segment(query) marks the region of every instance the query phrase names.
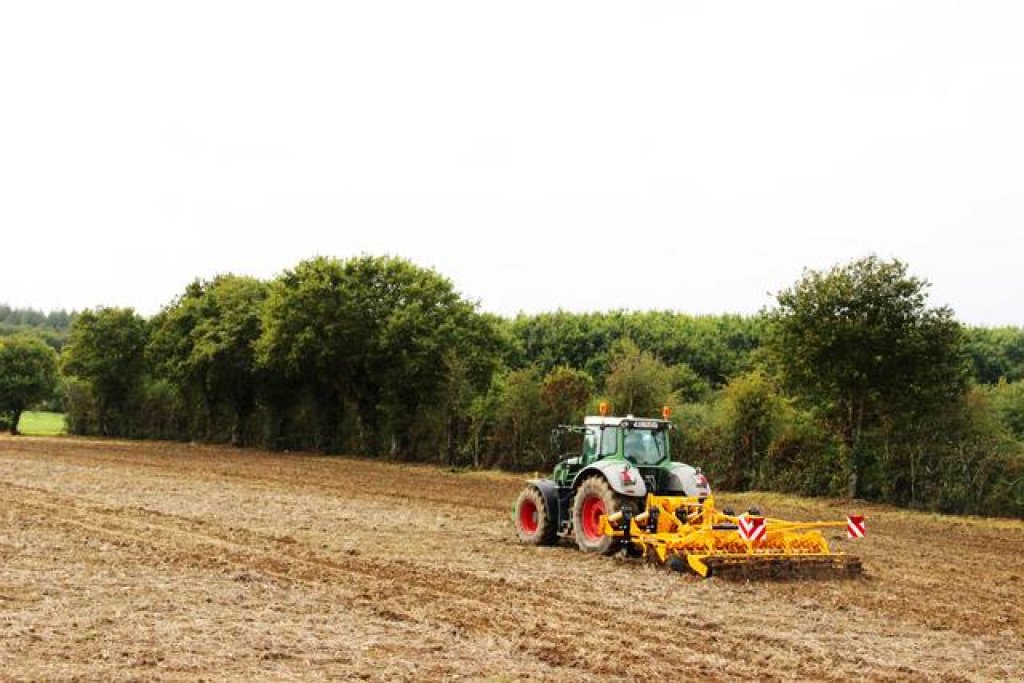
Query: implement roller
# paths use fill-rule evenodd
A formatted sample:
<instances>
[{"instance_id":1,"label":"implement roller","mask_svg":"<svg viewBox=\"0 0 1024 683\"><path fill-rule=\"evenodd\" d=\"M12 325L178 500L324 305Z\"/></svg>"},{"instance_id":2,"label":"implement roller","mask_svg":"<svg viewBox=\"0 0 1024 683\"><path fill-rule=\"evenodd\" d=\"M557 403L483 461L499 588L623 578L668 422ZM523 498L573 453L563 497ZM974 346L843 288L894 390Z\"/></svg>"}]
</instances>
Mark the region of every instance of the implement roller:
<instances>
[{"instance_id":1,"label":"implement roller","mask_svg":"<svg viewBox=\"0 0 1024 683\"><path fill-rule=\"evenodd\" d=\"M600 518L600 529L603 534L625 545L628 552L658 561L680 572L687 567L700 576L767 575L777 577L820 575L832 577L856 577L863 571L859 558L831 550L822 530L829 528L846 528L851 539L864 536L864 519L860 516L852 516L843 521L792 522L748 513L738 516L718 511L711 495L705 498L648 494L644 511L636 515L622 510Z\"/></svg>"}]
</instances>

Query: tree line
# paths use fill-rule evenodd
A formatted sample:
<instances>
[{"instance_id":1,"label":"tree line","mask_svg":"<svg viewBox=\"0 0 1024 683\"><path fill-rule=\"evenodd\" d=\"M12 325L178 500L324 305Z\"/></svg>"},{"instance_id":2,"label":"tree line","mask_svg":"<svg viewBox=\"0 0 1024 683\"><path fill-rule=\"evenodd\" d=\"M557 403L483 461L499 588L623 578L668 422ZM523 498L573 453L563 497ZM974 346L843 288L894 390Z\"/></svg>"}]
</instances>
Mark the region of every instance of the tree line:
<instances>
[{"instance_id":1,"label":"tree line","mask_svg":"<svg viewBox=\"0 0 1024 683\"><path fill-rule=\"evenodd\" d=\"M910 275L906 264L869 257L825 271L808 271L758 316L693 316L672 312L551 313L503 318L482 312L442 275L398 258L366 256L343 260L321 257L303 261L270 282L233 274L195 282L151 319L119 307L87 310L73 316L61 352L23 334L0 338L0 416L14 429L21 411L58 391L72 433L139 438L174 439L424 460L451 466L544 470L554 464L550 430L559 423L578 421L606 399L618 414L659 415L664 404L672 407L675 458L701 465L722 489L771 489L815 495L846 495L946 511L1024 516L1024 329L964 327L948 309L927 306L927 283Z\"/></svg>"},{"instance_id":2,"label":"tree line","mask_svg":"<svg viewBox=\"0 0 1024 683\"><path fill-rule=\"evenodd\" d=\"M29 308L13 308L5 304L0 304L0 325L7 326L11 328L24 327L49 329L60 332L69 330L76 313L63 310L44 312Z\"/></svg>"},{"instance_id":3,"label":"tree line","mask_svg":"<svg viewBox=\"0 0 1024 683\"><path fill-rule=\"evenodd\" d=\"M43 340L52 348L58 352L62 349L76 315L74 311L70 312L63 310L44 312L29 308L13 308L4 304L0 304L0 339L20 334L29 334Z\"/></svg>"}]
</instances>

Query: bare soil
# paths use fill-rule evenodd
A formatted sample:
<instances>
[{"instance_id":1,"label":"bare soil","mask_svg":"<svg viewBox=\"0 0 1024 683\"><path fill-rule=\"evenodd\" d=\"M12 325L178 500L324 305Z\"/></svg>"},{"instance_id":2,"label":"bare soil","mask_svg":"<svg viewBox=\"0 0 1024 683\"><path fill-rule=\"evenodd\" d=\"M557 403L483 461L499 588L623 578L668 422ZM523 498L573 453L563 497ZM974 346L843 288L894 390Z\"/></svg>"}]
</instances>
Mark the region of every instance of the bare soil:
<instances>
[{"instance_id":1,"label":"bare soil","mask_svg":"<svg viewBox=\"0 0 1024 683\"><path fill-rule=\"evenodd\" d=\"M0 438L0 680L319 680L636 680L1020 680L1024 679L1024 521L929 515L858 503L855 507L868 515L868 538L837 545L864 558L864 579L737 582L675 574L636 559L587 556L568 546L536 548L516 544L509 513L523 478L499 473L458 473L432 468L335 457L277 454L195 446L50 438ZM842 519L850 506L834 501L746 493L718 498L738 507L757 502L771 517Z\"/></svg>"}]
</instances>

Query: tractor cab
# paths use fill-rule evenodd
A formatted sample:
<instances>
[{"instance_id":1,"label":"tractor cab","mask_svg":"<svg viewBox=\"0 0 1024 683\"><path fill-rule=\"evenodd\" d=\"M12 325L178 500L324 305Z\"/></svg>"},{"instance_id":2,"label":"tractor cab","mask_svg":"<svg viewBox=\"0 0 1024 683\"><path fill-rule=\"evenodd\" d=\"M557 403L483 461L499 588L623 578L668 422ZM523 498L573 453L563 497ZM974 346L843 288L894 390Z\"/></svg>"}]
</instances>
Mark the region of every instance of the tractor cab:
<instances>
[{"instance_id":1,"label":"tractor cab","mask_svg":"<svg viewBox=\"0 0 1024 683\"><path fill-rule=\"evenodd\" d=\"M562 434L569 432L582 434L582 447L578 454L566 454L555 468L553 478L561 484L569 485L580 471L600 461L615 459L622 460L629 466L635 467L654 489L658 488L659 473L670 463L668 431L673 427L668 420L639 419L629 415L625 417L587 416L582 427L563 425L556 428L552 443L560 444Z\"/></svg>"}]
</instances>

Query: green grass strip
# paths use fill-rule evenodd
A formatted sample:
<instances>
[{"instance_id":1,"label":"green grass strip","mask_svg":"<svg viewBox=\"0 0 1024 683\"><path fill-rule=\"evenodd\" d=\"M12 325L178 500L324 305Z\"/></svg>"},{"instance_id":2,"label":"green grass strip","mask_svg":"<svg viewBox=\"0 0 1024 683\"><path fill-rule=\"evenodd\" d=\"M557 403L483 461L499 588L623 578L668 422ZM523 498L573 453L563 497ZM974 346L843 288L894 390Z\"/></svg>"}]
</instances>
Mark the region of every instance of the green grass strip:
<instances>
[{"instance_id":1,"label":"green grass strip","mask_svg":"<svg viewBox=\"0 0 1024 683\"><path fill-rule=\"evenodd\" d=\"M62 435L66 433L65 416L61 413L26 411L21 417L19 424L19 431L25 435L47 436Z\"/></svg>"}]
</instances>

